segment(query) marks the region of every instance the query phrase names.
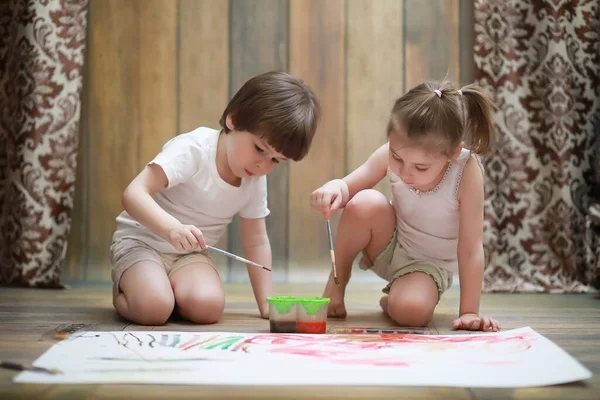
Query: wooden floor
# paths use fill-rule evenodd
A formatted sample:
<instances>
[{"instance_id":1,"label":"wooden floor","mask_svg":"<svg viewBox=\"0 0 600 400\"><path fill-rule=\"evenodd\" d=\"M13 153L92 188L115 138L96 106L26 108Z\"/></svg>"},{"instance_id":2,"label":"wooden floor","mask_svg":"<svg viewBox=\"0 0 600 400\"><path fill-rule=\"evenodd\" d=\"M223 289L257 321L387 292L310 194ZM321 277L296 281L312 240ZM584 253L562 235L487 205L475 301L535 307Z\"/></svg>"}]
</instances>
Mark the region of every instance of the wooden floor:
<instances>
[{"instance_id":1,"label":"wooden floor","mask_svg":"<svg viewBox=\"0 0 600 400\"><path fill-rule=\"evenodd\" d=\"M26 398L47 399L63 398L76 399L108 398L113 399L129 397L143 399L157 398L266 399L310 398L323 399L425 398L448 399L600 399L600 298L590 295L485 294L482 300L482 311L500 319L504 329L529 326L550 339L576 358L594 373L594 378L585 382L560 386L520 389L436 388L416 387L245 387L138 385L28 385L11 383L16 372L0 369L0 399ZM249 285L226 285L227 303L224 319L217 325L198 327L178 321L169 322L167 326L150 328L129 324L118 317L112 307L109 287L80 287L62 291L25 289L0 287L0 359L28 363L32 362L54 343L45 334L65 322L98 324L98 330L200 330L254 332L268 332L268 321L259 319ZM347 321L329 321L329 327L344 326L390 326L377 307L381 287L372 285L350 285L347 304L349 313ZM438 334L451 334L450 326L458 304L458 289L452 288L442 300L430 327ZM275 291L278 295L290 294L307 296L320 295L321 287L301 285L278 285Z\"/></svg>"}]
</instances>

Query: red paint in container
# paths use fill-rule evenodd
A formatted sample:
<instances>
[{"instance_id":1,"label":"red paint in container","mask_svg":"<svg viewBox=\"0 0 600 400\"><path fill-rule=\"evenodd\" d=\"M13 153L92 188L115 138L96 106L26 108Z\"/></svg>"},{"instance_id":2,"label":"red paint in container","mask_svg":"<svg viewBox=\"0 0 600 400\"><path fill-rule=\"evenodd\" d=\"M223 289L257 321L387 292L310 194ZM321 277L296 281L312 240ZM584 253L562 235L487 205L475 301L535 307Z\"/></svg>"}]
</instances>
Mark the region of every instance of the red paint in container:
<instances>
[{"instance_id":1,"label":"red paint in container","mask_svg":"<svg viewBox=\"0 0 600 400\"><path fill-rule=\"evenodd\" d=\"M317 334L322 334L326 332L326 321L308 321L304 322L298 321L296 324L296 333Z\"/></svg>"}]
</instances>

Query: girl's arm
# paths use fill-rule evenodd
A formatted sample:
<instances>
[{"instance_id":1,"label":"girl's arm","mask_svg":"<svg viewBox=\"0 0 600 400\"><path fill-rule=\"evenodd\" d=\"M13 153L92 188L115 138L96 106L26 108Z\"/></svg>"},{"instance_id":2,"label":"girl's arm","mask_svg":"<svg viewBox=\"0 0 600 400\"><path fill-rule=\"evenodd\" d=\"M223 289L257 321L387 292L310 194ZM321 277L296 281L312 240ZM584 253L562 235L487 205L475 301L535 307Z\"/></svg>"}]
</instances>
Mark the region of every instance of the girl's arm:
<instances>
[{"instance_id":1,"label":"girl's arm","mask_svg":"<svg viewBox=\"0 0 600 400\"><path fill-rule=\"evenodd\" d=\"M484 266L483 231L484 213L484 190L483 175L477 161L471 157L464 168L458 195L460 215L459 220L459 235L457 252L460 284L460 304L459 319L455 320L453 324L456 329L488 330L490 327L495 331L499 329L499 322L487 317L479 317L480 298L482 289Z\"/></svg>"},{"instance_id":2,"label":"girl's arm","mask_svg":"<svg viewBox=\"0 0 600 400\"><path fill-rule=\"evenodd\" d=\"M385 177L389 163L389 143L386 143L379 148L359 167L344 178L343 181L347 184L348 190L348 196L342 204L346 204L354 195L362 190L371 189Z\"/></svg>"},{"instance_id":3,"label":"girl's arm","mask_svg":"<svg viewBox=\"0 0 600 400\"><path fill-rule=\"evenodd\" d=\"M250 219L240 218L241 223L242 245L245 258L262 265L270 269L272 268L272 257L270 243L266 229L265 218ZM266 297L272 296L272 273L255 266L248 265L247 268L256 301L262 318L269 318L267 301Z\"/></svg>"},{"instance_id":4,"label":"girl's arm","mask_svg":"<svg viewBox=\"0 0 600 400\"><path fill-rule=\"evenodd\" d=\"M329 219L332 213L339 209L344 207L351 198L361 190L373 188L377 183L383 179L387 171L389 159L389 145L386 143L374 152L367 160L367 161L343 179L335 179L326 183L311 194L311 207L324 214L325 218Z\"/></svg>"}]
</instances>

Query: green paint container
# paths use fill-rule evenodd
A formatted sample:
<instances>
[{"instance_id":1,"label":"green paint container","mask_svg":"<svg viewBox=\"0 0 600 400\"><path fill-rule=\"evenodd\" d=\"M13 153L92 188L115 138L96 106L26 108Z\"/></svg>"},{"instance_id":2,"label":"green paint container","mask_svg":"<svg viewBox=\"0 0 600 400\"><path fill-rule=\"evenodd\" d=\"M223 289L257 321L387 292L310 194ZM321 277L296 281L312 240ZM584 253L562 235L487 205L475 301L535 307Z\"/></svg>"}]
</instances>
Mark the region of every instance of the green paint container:
<instances>
[{"instance_id":1,"label":"green paint container","mask_svg":"<svg viewBox=\"0 0 600 400\"><path fill-rule=\"evenodd\" d=\"M277 296L275 297L267 297L267 301L269 305L270 332L274 333L296 333L297 298L293 296Z\"/></svg>"},{"instance_id":2,"label":"green paint container","mask_svg":"<svg viewBox=\"0 0 600 400\"><path fill-rule=\"evenodd\" d=\"M278 296L276 297L268 297L270 321L270 329L272 333L305 333L314 334L326 332L327 314L327 306L330 301L330 298L312 297Z\"/></svg>"}]
</instances>

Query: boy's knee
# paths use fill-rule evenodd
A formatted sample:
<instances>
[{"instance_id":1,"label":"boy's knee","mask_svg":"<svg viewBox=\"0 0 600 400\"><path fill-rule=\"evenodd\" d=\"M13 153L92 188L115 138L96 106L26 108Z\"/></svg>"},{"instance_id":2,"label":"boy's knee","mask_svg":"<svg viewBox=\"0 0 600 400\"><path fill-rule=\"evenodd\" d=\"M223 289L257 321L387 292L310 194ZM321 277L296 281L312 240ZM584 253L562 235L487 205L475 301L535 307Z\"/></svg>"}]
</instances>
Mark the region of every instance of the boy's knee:
<instances>
[{"instance_id":1,"label":"boy's knee","mask_svg":"<svg viewBox=\"0 0 600 400\"><path fill-rule=\"evenodd\" d=\"M426 326L430 323L433 317L433 309L428 305L418 299L397 297L390 297L388 300L388 314L395 322L401 326L416 327Z\"/></svg>"},{"instance_id":2,"label":"boy's knee","mask_svg":"<svg viewBox=\"0 0 600 400\"><path fill-rule=\"evenodd\" d=\"M222 315L224 310L225 302L224 295L220 293L193 293L177 299L177 306L182 316L191 321L198 324L212 324L218 322Z\"/></svg>"},{"instance_id":3,"label":"boy's knee","mask_svg":"<svg viewBox=\"0 0 600 400\"><path fill-rule=\"evenodd\" d=\"M346 205L344 213L360 218L370 218L375 213L383 209L386 209L390 207L389 201L385 197L383 194L376 190L372 189L366 189L368 190L363 190L357 193Z\"/></svg>"},{"instance_id":4,"label":"boy's knee","mask_svg":"<svg viewBox=\"0 0 600 400\"><path fill-rule=\"evenodd\" d=\"M144 293L143 295L133 296L127 296L127 304L130 314L134 318L136 323L143 325L164 325L172 313L175 305L174 296L170 293Z\"/></svg>"}]
</instances>

